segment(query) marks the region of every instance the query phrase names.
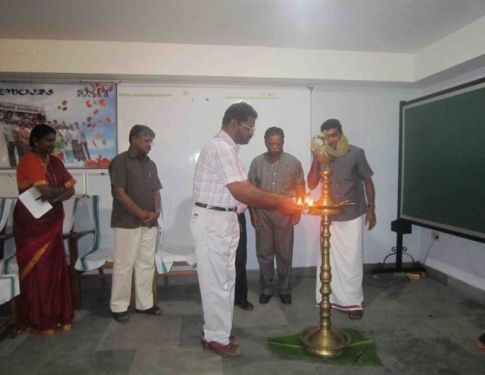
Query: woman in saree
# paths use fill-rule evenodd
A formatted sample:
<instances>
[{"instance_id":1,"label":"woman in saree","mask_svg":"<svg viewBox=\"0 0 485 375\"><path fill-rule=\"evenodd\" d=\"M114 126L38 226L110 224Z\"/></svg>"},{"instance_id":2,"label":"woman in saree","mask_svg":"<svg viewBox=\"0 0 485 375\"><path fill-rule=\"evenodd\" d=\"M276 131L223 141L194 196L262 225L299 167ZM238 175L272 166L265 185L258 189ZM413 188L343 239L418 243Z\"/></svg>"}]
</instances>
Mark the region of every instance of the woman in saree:
<instances>
[{"instance_id":1,"label":"woman in saree","mask_svg":"<svg viewBox=\"0 0 485 375\"><path fill-rule=\"evenodd\" d=\"M20 289L18 308L18 331L30 329L47 336L53 335L55 329L70 330L74 318L62 231L64 214L62 201L71 197L74 193L75 181L58 158L52 155L55 146L56 130L46 125L38 125L32 129L29 142L31 150L22 157L17 168L17 181L19 194L34 186L41 194L40 199L52 203L52 209L39 218L35 218L19 199L17 201L14 213L14 234L16 246L16 256L19 267Z\"/></svg>"}]
</instances>

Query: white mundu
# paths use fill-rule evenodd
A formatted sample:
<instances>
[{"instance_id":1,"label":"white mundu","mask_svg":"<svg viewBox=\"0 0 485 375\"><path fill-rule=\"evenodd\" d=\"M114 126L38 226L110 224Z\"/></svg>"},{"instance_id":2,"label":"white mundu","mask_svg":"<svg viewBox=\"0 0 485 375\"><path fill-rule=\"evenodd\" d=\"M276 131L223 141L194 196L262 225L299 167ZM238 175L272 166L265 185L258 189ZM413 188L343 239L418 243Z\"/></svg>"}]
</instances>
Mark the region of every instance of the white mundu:
<instances>
[{"instance_id":1,"label":"white mundu","mask_svg":"<svg viewBox=\"0 0 485 375\"><path fill-rule=\"evenodd\" d=\"M355 219L346 221L335 221L330 224L330 264L332 269L332 273L330 302L333 308L346 311L357 310L362 310L363 294L363 289L362 285L363 275L363 236L364 220L365 214ZM319 251L317 267L316 300L319 304L321 300L320 286L321 288L320 275L320 268L321 260ZM339 270L338 274L335 270Z\"/></svg>"}]
</instances>

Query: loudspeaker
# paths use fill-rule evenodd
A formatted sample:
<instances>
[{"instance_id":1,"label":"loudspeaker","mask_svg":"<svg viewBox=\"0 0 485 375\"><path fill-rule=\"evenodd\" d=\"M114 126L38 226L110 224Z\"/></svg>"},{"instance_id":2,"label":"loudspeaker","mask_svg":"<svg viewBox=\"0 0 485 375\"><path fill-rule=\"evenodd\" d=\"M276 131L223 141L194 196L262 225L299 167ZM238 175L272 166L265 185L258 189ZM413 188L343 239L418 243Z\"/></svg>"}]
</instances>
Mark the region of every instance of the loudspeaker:
<instances>
[{"instance_id":1,"label":"loudspeaker","mask_svg":"<svg viewBox=\"0 0 485 375\"><path fill-rule=\"evenodd\" d=\"M397 220L391 222L391 230L394 232L404 234L408 234L412 233L412 227L411 223L405 220L401 219L397 219Z\"/></svg>"}]
</instances>

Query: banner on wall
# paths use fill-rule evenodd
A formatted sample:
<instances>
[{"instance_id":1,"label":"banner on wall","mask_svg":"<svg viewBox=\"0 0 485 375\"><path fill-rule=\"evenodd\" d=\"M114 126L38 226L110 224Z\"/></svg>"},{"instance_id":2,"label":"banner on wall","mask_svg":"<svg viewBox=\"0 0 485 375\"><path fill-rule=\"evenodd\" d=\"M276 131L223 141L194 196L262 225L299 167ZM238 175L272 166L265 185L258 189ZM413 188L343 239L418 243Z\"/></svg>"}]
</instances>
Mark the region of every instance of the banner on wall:
<instances>
[{"instance_id":1,"label":"banner on wall","mask_svg":"<svg viewBox=\"0 0 485 375\"><path fill-rule=\"evenodd\" d=\"M0 169L15 169L19 160L29 149L30 130L41 122L54 128L57 134L54 155L60 158L67 168L107 168L110 162L117 153L117 110L116 106L117 100L116 83L91 82L75 84L21 83L0 82Z\"/></svg>"}]
</instances>

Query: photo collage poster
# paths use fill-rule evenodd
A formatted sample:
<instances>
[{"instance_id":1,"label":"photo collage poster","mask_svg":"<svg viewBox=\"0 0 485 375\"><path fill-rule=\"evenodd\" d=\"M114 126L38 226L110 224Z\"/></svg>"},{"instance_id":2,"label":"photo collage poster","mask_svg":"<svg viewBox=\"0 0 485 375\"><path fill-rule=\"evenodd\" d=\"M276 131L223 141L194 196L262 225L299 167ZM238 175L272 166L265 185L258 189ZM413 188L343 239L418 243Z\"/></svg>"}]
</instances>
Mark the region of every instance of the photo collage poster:
<instances>
[{"instance_id":1,"label":"photo collage poster","mask_svg":"<svg viewBox=\"0 0 485 375\"><path fill-rule=\"evenodd\" d=\"M45 124L54 128L57 132L54 155L63 161L66 168L91 169L105 169L117 153L117 88L115 83L94 82L78 83L18 83L0 82L0 169L15 169L21 157L30 150L29 144L30 132L32 128L39 124Z\"/></svg>"}]
</instances>

